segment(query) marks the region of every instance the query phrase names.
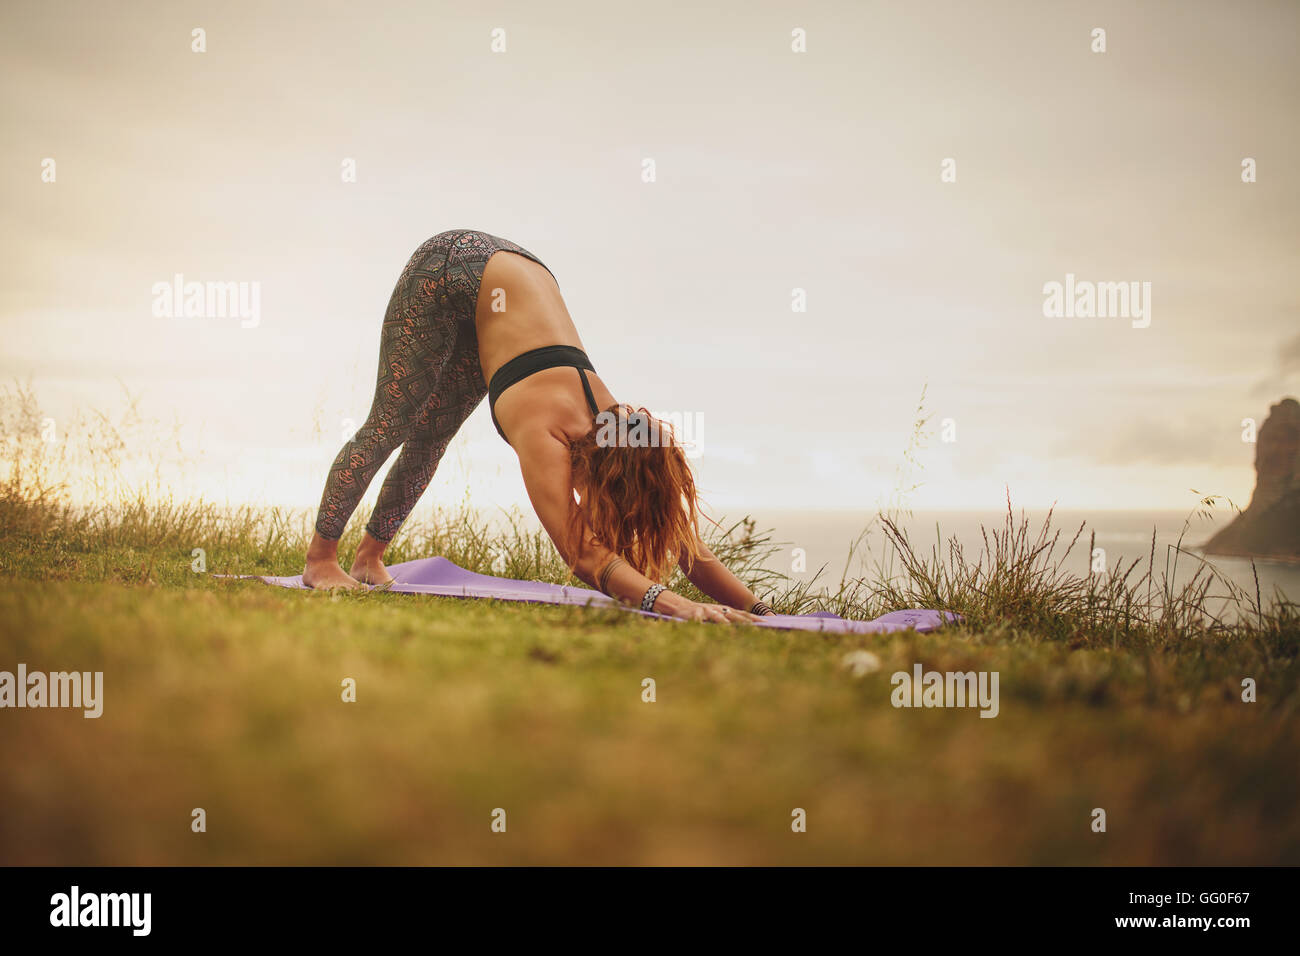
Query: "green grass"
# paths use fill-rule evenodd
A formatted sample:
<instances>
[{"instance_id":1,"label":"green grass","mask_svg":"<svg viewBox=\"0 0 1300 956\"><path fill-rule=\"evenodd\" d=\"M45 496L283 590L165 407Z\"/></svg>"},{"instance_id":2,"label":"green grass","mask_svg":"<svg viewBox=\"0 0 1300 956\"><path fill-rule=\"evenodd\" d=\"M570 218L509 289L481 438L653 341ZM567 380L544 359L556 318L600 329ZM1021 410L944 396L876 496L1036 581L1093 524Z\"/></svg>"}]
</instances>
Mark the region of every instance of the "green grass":
<instances>
[{"instance_id":1,"label":"green grass","mask_svg":"<svg viewBox=\"0 0 1300 956\"><path fill-rule=\"evenodd\" d=\"M1138 564L1080 578L1064 571L1064 554L1088 540L1085 528L1062 536L1009 515L973 556L951 543L922 551L886 516L878 524L891 547L871 571L808 587L763 569L774 543L746 520L711 538L715 551L782 611L829 609L857 619L912 605L953 609L965 622L931 635L848 636L652 621L618 612L375 593L334 595L280 589L190 570L199 548L211 573L293 573L302 566L308 528L301 515L173 501L157 487L131 495L106 485L100 509L73 508L41 455L66 446L12 445L8 436L36 435L33 400L0 407L0 444L10 473L0 476L0 669L104 671L104 714L96 721L71 710L0 710L0 864L618 863L1300 864L1300 611L1294 603L1240 593L1203 566L1187 580L1172 565L1200 559L1177 548ZM475 571L552 581L571 580L546 538L517 526L494 533L465 509L410 523L389 553L390 563L440 553ZM998 671L1000 716L982 720L974 709L894 709L889 675L917 663L936 671ZM865 648L879 657L880 669L856 677L844 657ZM110 462L123 443L110 428L90 459ZM1258 702L1241 701L1242 679L1258 681ZM793 809L807 811L807 833L791 832ZM192 809L206 810L207 832L191 832ZM1107 832L1091 831L1093 808L1107 811ZM493 809L506 810L506 833L491 832ZM356 703L341 700L343 679L356 680ZM656 681L656 702L642 702L643 679Z\"/></svg>"},{"instance_id":2,"label":"green grass","mask_svg":"<svg viewBox=\"0 0 1300 956\"><path fill-rule=\"evenodd\" d=\"M1102 639L1087 640L1087 602L1070 597L1054 627L1039 626L1051 588L1002 594L989 618L931 635L837 636L647 621L620 613L376 593L336 595L291 591L190 572L192 547L206 547L210 570L289 570L301 564L303 542L278 541L275 516L218 520L202 508L125 510L96 522L10 496L0 507L0 668L103 670L105 714L96 721L65 710L5 710L0 783L0 861L7 863L132 864L719 863L1300 863L1297 627L1285 606L1271 622L1179 637L1148 625L1123 634L1092 607ZM982 720L975 711L894 709L888 675L917 661L934 670L998 670L1001 716ZM448 524L442 546L471 567L472 527ZM881 670L857 677L841 663L859 647L879 655ZM517 541L486 542L483 554L511 552L516 572L528 564L529 547ZM1259 683L1259 703L1240 702L1240 680L1249 675ZM1089 829L1094 807L1107 810L1107 833ZM207 812L207 833L190 832L191 810ZM795 807L808 811L807 833L790 831ZM341 681L356 680L357 702L341 701ZM506 833L489 828L495 807L506 810ZM657 682L657 702L641 701L646 677ZM405 547L428 553L425 528Z\"/></svg>"}]
</instances>

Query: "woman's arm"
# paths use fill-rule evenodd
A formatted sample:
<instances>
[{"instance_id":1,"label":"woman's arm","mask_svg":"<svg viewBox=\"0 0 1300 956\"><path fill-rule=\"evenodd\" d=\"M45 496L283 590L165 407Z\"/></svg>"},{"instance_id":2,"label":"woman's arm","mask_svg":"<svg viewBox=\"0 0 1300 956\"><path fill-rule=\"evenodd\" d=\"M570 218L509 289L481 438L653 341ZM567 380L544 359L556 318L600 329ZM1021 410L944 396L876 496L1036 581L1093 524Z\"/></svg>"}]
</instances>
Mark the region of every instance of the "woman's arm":
<instances>
[{"instance_id":1,"label":"woman's arm","mask_svg":"<svg viewBox=\"0 0 1300 956\"><path fill-rule=\"evenodd\" d=\"M679 566L690 581L704 593L720 603L748 612L759 600L714 554L702 540L696 539L700 555L689 567L685 556L679 562Z\"/></svg>"},{"instance_id":2,"label":"woman's arm","mask_svg":"<svg viewBox=\"0 0 1300 956\"><path fill-rule=\"evenodd\" d=\"M576 515L580 521L580 511L574 496L568 448L560 437L544 433L523 436L515 446L528 496L541 523L563 558L574 566L575 575L590 586L600 589L599 576L616 556L596 539L584 522L584 541L575 562L570 554L569 529ZM684 619L724 622L730 619L750 620L752 616L716 606L697 603L665 589L659 595L653 607L656 612ZM625 562L620 562L607 574L603 592L635 607L639 607L648 589L655 583Z\"/></svg>"}]
</instances>

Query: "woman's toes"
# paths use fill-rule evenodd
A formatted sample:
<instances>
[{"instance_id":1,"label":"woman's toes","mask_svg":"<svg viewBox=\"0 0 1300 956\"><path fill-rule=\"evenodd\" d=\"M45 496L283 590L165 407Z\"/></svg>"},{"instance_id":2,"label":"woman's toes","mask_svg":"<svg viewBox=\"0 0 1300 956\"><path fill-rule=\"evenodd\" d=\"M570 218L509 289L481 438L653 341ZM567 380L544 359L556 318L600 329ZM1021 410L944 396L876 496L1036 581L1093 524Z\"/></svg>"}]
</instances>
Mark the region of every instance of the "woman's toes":
<instances>
[{"instance_id":1,"label":"woman's toes","mask_svg":"<svg viewBox=\"0 0 1300 956\"><path fill-rule=\"evenodd\" d=\"M351 572L352 576L362 583L378 587L385 587L390 586L394 583L394 579L388 573L383 565L373 566L354 566Z\"/></svg>"}]
</instances>

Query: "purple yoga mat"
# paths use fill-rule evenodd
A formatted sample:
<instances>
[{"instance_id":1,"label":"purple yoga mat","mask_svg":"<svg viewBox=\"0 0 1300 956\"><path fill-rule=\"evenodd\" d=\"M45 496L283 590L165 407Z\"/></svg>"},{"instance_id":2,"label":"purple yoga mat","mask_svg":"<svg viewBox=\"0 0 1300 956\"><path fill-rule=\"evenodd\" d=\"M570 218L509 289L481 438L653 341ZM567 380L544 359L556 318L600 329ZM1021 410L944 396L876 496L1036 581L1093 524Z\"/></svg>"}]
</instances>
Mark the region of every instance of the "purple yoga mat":
<instances>
[{"instance_id":1,"label":"purple yoga mat","mask_svg":"<svg viewBox=\"0 0 1300 956\"><path fill-rule=\"evenodd\" d=\"M395 582L389 590L393 592L564 605L611 607L650 617L674 620L665 616L627 607L597 591L534 581L526 581L483 575L463 569L443 557L433 557L403 563L387 567ZM756 626L840 633L885 633L913 628L921 632L932 631L958 618L954 613L920 609L910 609L892 612L869 622L847 620L829 612L821 612L805 615L776 615L763 617ZM277 577L245 575L280 587L305 589L301 575Z\"/></svg>"}]
</instances>

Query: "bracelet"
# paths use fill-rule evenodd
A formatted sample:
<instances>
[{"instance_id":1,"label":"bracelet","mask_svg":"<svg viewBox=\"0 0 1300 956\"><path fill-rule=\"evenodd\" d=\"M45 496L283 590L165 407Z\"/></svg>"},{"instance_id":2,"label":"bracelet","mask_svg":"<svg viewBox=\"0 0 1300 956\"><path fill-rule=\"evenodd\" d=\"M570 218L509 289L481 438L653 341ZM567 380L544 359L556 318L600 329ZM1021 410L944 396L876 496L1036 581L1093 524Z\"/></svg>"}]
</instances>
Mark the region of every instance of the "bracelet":
<instances>
[{"instance_id":1,"label":"bracelet","mask_svg":"<svg viewBox=\"0 0 1300 956\"><path fill-rule=\"evenodd\" d=\"M597 584L598 590L608 595L607 585L609 578L613 571L618 565L626 563L621 557L616 556L611 559L600 573Z\"/></svg>"},{"instance_id":2,"label":"bracelet","mask_svg":"<svg viewBox=\"0 0 1300 956\"><path fill-rule=\"evenodd\" d=\"M750 609L751 613L762 616L767 615L775 615L776 613L772 607L764 602L760 600L754 603Z\"/></svg>"},{"instance_id":3,"label":"bracelet","mask_svg":"<svg viewBox=\"0 0 1300 956\"><path fill-rule=\"evenodd\" d=\"M661 593L666 590L665 586L656 583L651 585L647 590L641 602L641 611L653 612L653 608L656 601Z\"/></svg>"}]
</instances>

